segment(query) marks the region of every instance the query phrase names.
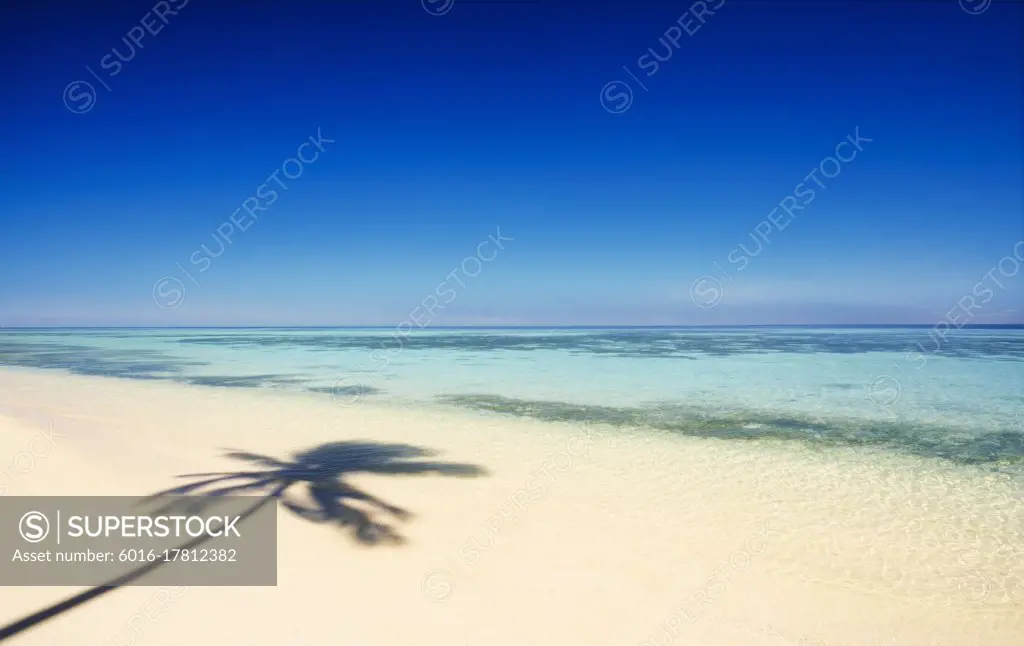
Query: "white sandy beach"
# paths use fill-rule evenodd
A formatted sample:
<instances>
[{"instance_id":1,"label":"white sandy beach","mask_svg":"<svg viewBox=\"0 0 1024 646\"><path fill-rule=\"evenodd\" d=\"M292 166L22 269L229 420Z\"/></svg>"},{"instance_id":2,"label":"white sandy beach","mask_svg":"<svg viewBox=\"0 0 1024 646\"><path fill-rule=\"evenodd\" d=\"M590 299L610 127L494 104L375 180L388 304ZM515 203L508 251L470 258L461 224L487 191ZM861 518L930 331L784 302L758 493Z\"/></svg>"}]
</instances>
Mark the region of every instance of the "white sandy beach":
<instances>
[{"instance_id":1,"label":"white sandy beach","mask_svg":"<svg viewBox=\"0 0 1024 646\"><path fill-rule=\"evenodd\" d=\"M361 546L340 528L310 523L280 506L277 587L160 589L121 588L11 639L18 645L128 644L155 645L241 644L295 646L604 644L903 646L1024 644L1024 504L1009 480L942 463L849 451L813 452L790 443L773 445L683 438L435 410L398 410L362 404L345 408L326 396L209 388L7 369L0 371L0 489L8 495L144 495L181 483L178 474L238 469L244 465L220 457L229 448L287 458L296 451L342 440L410 443L439 451L435 459L478 464L489 472L484 478L353 476L352 483L416 515L395 527L408 539L405 545ZM6 623L76 592L75 588L0 588L0 622ZM172 601L154 612L153 596Z\"/></svg>"}]
</instances>

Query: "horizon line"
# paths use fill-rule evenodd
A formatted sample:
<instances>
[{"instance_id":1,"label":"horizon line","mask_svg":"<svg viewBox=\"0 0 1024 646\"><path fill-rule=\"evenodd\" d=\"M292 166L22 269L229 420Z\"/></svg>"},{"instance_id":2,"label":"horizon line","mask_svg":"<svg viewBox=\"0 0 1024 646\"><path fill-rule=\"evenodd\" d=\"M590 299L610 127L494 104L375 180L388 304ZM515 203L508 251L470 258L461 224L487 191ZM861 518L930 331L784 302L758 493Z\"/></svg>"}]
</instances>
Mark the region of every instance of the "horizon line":
<instances>
[{"instance_id":1,"label":"horizon line","mask_svg":"<svg viewBox=\"0 0 1024 646\"><path fill-rule=\"evenodd\" d=\"M427 326L411 329L407 332L430 330L523 329L709 329L732 328L809 328L832 329L871 328L911 328L916 329L937 327L939 323L894 323L808 324L695 324L663 325L503 325L469 325ZM398 329L396 325L230 325L154 326L113 325L109 326L41 325L29 326L0 326L0 331L63 330L172 330L177 329L188 330L211 329L238 330L385 330ZM970 329L1005 329L1024 328L1024 322L1008 323L966 324L949 330Z\"/></svg>"}]
</instances>

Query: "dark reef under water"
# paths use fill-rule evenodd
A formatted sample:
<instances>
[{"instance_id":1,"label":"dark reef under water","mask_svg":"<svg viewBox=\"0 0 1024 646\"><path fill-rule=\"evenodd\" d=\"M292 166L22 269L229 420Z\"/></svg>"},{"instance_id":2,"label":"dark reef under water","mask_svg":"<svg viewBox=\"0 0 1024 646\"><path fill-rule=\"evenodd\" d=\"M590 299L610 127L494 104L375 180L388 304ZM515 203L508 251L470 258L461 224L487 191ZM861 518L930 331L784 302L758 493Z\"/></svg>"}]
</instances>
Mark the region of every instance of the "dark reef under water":
<instances>
[{"instance_id":1,"label":"dark reef under water","mask_svg":"<svg viewBox=\"0 0 1024 646\"><path fill-rule=\"evenodd\" d=\"M554 350L626 357L651 357L689 359L705 356L728 356L741 354L803 353L854 354L873 352L920 352L936 356L1024 360L1024 336L991 334L978 331L968 334L951 333L939 340L926 329L897 329L884 333L871 329L835 330L831 333L794 329L759 330L755 328L730 330L668 329L560 331L529 330L529 334L504 330L472 331L449 331L443 334L401 334L384 330L358 335L336 334L214 334L185 336L176 341L182 344L240 347L378 350L445 350L469 352Z\"/></svg>"},{"instance_id":2,"label":"dark reef under water","mask_svg":"<svg viewBox=\"0 0 1024 646\"><path fill-rule=\"evenodd\" d=\"M208 362L183 360L169 357L157 351L142 350L122 351L75 345L55 345L40 343L0 343L0 365L42 369L55 369L86 376L101 376L142 380L161 380L198 386L224 388L288 388L335 395L357 395L380 394L380 389L362 385L329 387L307 386L308 381L294 375L279 374L227 375L197 375L188 373L189 369L212 365Z\"/></svg>"},{"instance_id":3,"label":"dark reef under water","mask_svg":"<svg viewBox=\"0 0 1024 646\"><path fill-rule=\"evenodd\" d=\"M452 406L550 422L589 423L624 428L650 428L698 437L737 440L776 440L799 441L815 446L877 446L925 457L936 457L964 464L1024 464L1024 434L1011 431L998 431L968 436L954 433L939 425L871 421L856 419L826 421L808 416L774 416L754 411L718 412L675 404L664 404L640 407L615 407L540 400L528 400L478 394L439 396L438 401Z\"/></svg>"},{"instance_id":4,"label":"dark reef under water","mask_svg":"<svg viewBox=\"0 0 1024 646\"><path fill-rule=\"evenodd\" d=\"M221 347L329 350L347 349L396 351L443 350L468 352L557 350L578 353L631 357L690 358L744 354L794 353L857 354L872 352L918 352L934 356L1004 360L1024 360L1024 334L1010 334L1006 332L1021 330L1020 326L991 326L944 331L941 336L932 329L917 327L866 327L811 328L791 327L761 328L695 328L517 329L433 330L404 334L388 329L361 330L357 335L346 329L307 330L286 329L246 330L203 330L169 337L166 330L79 330L42 329L9 333L54 338L57 345L64 337L110 339L157 338L169 344L217 346ZM0 335L0 347L23 344L6 343Z\"/></svg>"}]
</instances>

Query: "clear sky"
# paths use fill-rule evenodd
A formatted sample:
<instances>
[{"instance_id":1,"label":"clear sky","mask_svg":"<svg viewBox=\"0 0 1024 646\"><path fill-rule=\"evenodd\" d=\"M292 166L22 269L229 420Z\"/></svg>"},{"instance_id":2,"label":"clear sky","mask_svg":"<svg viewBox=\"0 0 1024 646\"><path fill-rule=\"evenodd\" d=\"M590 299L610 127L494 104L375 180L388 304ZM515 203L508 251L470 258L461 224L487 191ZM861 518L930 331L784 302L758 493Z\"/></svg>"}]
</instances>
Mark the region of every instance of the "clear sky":
<instances>
[{"instance_id":1,"label":"clear sky","mask_svg":"<svg viewBox=\"0 0 1024 646\"><path fill-rule=\"evenodd\" d=\"M1022 4L969 0L781 2L748 0L657 2L435 0L249 2L169 1L165 2L47 3L4 12L4 192L0 207L0 325L395 325L426 300L430 324L637 324L934 323L974 292L972 323L1024 321L1024 279L1005 258L1024 236L1021 70Z\"/></svg>"}]
</instances>

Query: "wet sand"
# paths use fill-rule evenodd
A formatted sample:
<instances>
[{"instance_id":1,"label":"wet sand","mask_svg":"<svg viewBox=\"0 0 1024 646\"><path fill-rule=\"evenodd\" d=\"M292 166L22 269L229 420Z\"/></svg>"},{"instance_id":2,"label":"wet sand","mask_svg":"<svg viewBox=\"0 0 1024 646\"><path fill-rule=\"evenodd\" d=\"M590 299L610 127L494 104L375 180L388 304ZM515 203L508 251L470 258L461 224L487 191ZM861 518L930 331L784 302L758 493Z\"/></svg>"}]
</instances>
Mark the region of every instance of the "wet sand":
<instances>
[{"instance_id":1,"label":"wet sand","mask_svg":"<svg viewBox=\"0 0 1024 646\"><path fill-rule=\"evenodd\" d=\"M287 460L298 451L351 440L410 444L438 451L431 459L478 465L488 472L480 477L345 475L345 481L413 514L406 520L376 514L405 538L405 544L365 546L347 528L311 522L278 505L278 586L258 588L121 588L13 638L11 644L152 644L395 645L692 644L873 646L1024 644L1024 505L1018 483L1004 475L932 460L850 449L813 450L794 443L696 439L651 432L541 422L454 410L385 408L365 402L344 408L327 395L281 393L66 375L28 370L0 370L0 492L9 495L144 495L182 483L177 474L252 468L222 455L235 448ZM0 588L0 622L5 623L79 591L74 588Z\"/></svg>"}]
</instances>

